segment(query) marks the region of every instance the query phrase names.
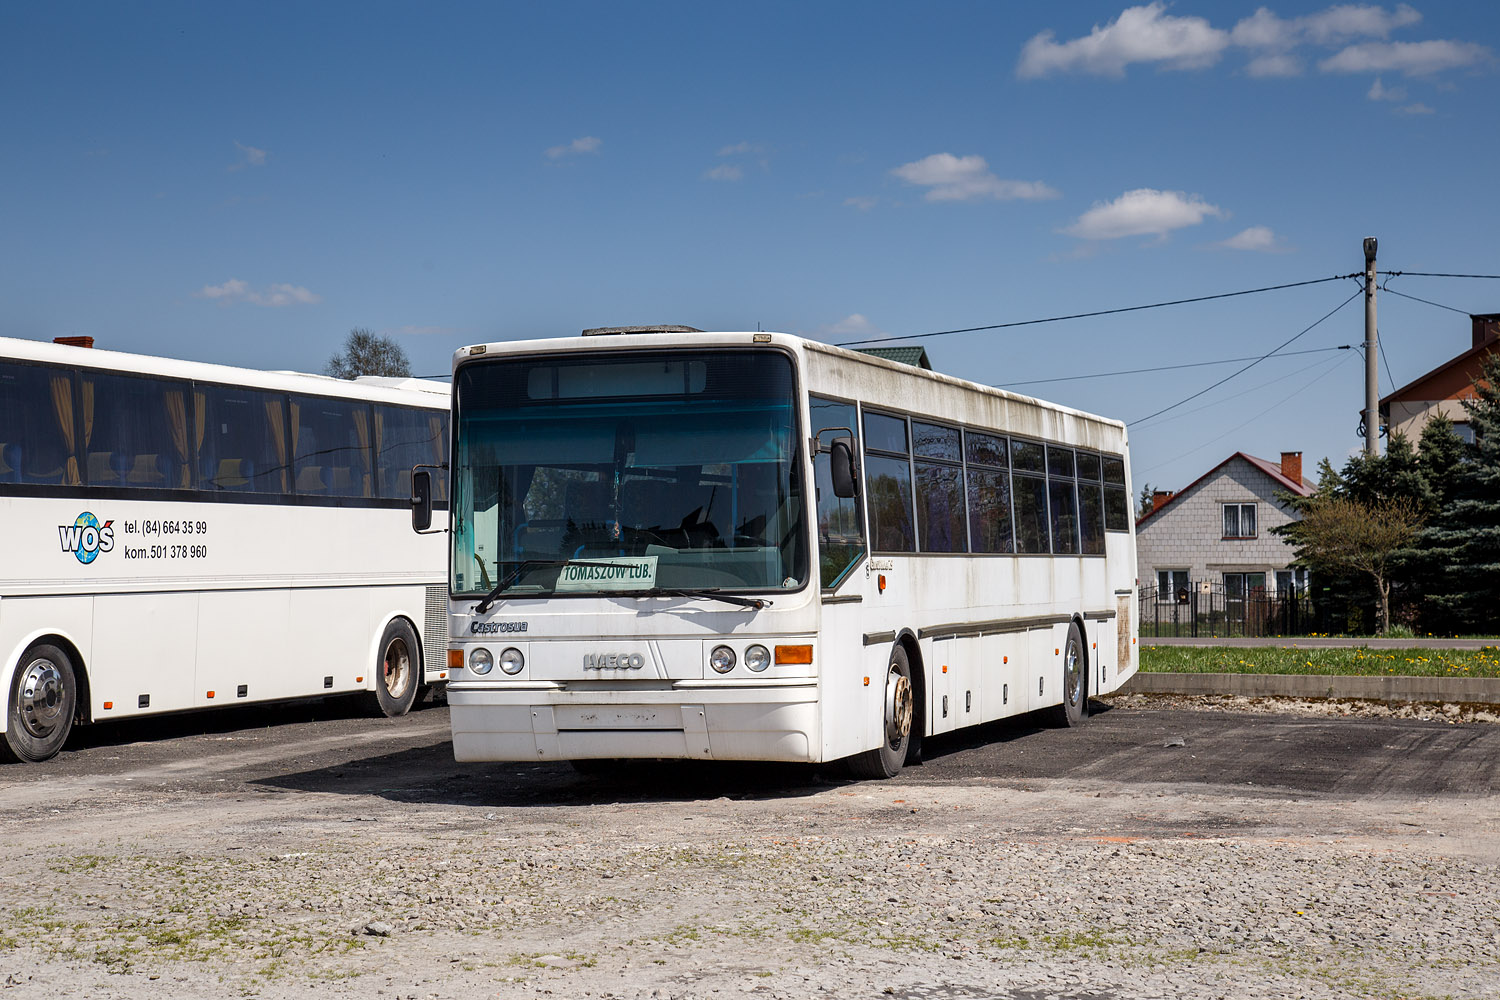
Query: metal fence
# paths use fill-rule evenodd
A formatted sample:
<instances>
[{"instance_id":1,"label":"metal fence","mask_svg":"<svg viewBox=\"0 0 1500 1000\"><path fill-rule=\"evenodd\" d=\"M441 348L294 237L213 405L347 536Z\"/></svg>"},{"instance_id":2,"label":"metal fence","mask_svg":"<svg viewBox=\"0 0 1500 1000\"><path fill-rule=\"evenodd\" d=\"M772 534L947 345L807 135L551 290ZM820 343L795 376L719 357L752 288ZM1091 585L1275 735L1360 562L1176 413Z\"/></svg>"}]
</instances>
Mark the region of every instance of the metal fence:
<instances>
[{"instance_id":1,"label":"metal fence","mask_svg":"<svg viewBox=\"0 0 1500 1000\"><path fill-rule=\"evenodd\" d=\"M1306 591L1277 592L1256 588L1246 591L1227 588L1223 583L1194 582L1171 593L1161 593L1155 586L1140 590L1139 620L1141 637L1249 637L1302 635L1319 627Z\"/></svg>"}]
</instances>

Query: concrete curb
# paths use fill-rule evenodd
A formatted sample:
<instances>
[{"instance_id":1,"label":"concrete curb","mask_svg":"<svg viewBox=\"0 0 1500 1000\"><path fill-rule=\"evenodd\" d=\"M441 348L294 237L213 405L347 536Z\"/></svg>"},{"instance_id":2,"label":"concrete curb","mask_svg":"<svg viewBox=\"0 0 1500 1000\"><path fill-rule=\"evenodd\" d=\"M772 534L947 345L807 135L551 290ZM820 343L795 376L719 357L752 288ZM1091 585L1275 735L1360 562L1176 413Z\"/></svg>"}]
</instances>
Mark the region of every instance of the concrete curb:
<instances>
[{"instance_id":1,"label":"concrete curb","mask_svg":"<svg viewBox=\"0 0 1500 1000\"><path fill-rule=\"evenodd\" d=\"M1372 637L1367 638L1327 637L1203 637L1199 638L1179 637L1165 637L1151 638L1143 636L1138 639L1141 646L1231 647L1242 648L1280 647L1287 648L1360 648L1383 649L1481 649L1500 646L1500 639L1461 639L1434 637L1403 639Z\"/></svg>"},{"instance_id":2,"label":"concrete curb","mask_svg":"<svg viewBox=\"0 0 1500 1000\"><path fill-rule=\"evenodd\" d=\"M1341 699L1398 702L1450 702L1480 704L1500 704L1500 678L1401 676L1290 675L1221 673L1155 673L1137 672L1121 689L1122 693L1201 695L1235 695L1251 697L1283 697L1309 699Z\"/></svg>"}]
</instances>

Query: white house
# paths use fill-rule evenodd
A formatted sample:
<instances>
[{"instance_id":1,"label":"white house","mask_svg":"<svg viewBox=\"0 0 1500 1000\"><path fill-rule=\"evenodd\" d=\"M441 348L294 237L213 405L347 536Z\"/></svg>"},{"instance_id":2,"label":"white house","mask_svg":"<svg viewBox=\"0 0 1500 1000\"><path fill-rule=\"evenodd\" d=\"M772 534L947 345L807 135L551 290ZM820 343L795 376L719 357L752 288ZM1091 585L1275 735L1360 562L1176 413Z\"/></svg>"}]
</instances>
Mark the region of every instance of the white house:
<instances>
[{"instance_id":1,"label":"white house","mask_svg":"<svg viewBox=\"0 0 1500 1000\"><path fill-rule=\"evenodd\" d=\"M1155 493L1153 508L1137 521L1138 574L1143 592L1155 587L1161 602L1183 601L1189 591L1219 589L1229 601L1261 594L1288 596L1293 589L1306 590L1306 570L1292 570L1293 548L1269 529L1296 519L1296 514L1274 499L1278 490L1309 496L1314 486L1302 477L1302 452L1282 452L1280 465L1237 451L1190 485L1176 493Z\"/></svg>"}]
</instances>

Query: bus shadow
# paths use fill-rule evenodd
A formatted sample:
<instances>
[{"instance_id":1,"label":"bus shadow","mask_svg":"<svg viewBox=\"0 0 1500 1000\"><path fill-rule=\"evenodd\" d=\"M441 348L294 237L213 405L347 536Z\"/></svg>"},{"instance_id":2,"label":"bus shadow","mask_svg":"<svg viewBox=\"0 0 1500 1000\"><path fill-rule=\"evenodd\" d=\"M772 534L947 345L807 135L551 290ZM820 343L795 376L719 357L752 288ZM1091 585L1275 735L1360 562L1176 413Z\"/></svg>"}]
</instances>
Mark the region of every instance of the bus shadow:
<instances>
[{"instance_id":1,"label":"bus shadow","mask_svg":"<svg viewBox=\"0 0 1500 1000\"><path fill-rule=\"evenodd\" d=\"M1011 717L937 736L928 737L923 740L922 756L924 761L937 761L967 751L1000 745L1031 737L1055 728L1044 710ZM1101 701L1089 700L1089 716L1101 716L1111 711L1113 706Z\"/></svg>"},{"instance_id":2,"label":"bus shadow","mask_svg":"<svg viewBox=\"0 0 1500 1000\"><path fill-rule=\"evenodd\" d=\"M148 744L189 737L227 734L242 731L340 720L377 719L382 717L354 696L343 695L321 699L259 703L252 705L171 713L75 726L65 746L67 752L122 746L139 743ZM430 699L412 706L412 713L444 707Z\"/></svg>"},{"instance_id":3,"label":"bus shadow","mask_svg":"<svg viewBox=\"0 0 1500 1000\"><path fill-rule=\"evenodd\" d=\"M287 791L376 797L407 804L542 808L566 806L682 802L723 799L769 800L810 796L839 783L836 771L813 765L748 762L653 761L618 762L584 774L566 762L456 764L452 759L451 743L445 742L257 780L250 784Z\"/></svg>"}]
</instances>

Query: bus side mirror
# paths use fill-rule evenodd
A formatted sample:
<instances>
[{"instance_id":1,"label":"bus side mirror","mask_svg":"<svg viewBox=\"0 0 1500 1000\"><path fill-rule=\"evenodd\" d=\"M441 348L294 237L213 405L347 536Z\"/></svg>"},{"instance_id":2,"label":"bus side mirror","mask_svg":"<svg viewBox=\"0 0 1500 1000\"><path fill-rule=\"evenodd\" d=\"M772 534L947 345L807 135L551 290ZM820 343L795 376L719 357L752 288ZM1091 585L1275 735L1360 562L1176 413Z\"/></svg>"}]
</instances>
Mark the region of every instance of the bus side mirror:
<instances>
[{"instance_id":1,"label":"bus side mirror","mask_svg":"<svg viewBox=\"0 0 1500 1000\"><path fill-rule=\"evenodd\" d=\"M851 438L840 437L833 440L830 447L830 469L833 491L837 498L846 499L855 497L857 478Z\"/></svg>"},{"instance_id":2,"label":"bus side mirror","mask_svg":"<svg viewBox=\"0 0 1500 1000\"><path fill-rule=\"evenodd\" d=\"M431 473L424 469L417 469L412 472L411 485L412 527L415 532L425 532L430 528L432 520L432 488Z\"/></svg>"}]
</instances>

